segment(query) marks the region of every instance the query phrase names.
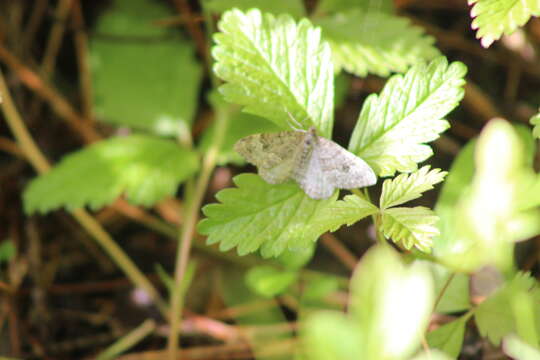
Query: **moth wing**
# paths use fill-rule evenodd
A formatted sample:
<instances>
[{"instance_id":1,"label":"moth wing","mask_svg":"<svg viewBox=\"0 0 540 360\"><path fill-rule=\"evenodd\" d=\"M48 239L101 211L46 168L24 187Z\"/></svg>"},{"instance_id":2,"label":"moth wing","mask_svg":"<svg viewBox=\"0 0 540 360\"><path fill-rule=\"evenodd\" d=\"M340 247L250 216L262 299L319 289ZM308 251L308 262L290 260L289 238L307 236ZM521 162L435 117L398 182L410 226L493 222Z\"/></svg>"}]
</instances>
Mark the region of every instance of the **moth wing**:
<instances>
[{"instance_id":1,"label":"moth wing","mask_svg":"<svg viewBox=\"0 0 540 360\"><path fill-rule=\"evenodd\" d=\"M364 187L374 185L377 180L376 176L372 169L365 161L353 154L334 142L322 137L318 137L318 145L312 156L318 157L322 172L329 182L339 189L348 189Z\"/></svg>"},{"instance_id":2,"label":"moth wing","mask_svg":"<svg viewBox=\"0 0 540 360\"><path fill-rule=\"evenodd\" d=\"M285 132L258 134L252 135L241 139L235 144L234 149L250 163L257 167L259 175L267 182L273 184L281 183L291 178L293 172L296 165L295 163L296 155L301 149L305 133L301 132L296 132L286 131Z\"/></svg>"},{"instance_id":3,"label":"moth wing","mask_svg":"<svg viewBox=\"0 0 540 360\"><path fill-rule=\"evenodd\" d=\"M317 155L318 149L314 147L310 157L306 164L299 169L296 170L294 174L294 178L306 194L313 199L325 199L329 197L333 194L335 187L324 174L321 162Z\"/></svg>"}]
</instances>

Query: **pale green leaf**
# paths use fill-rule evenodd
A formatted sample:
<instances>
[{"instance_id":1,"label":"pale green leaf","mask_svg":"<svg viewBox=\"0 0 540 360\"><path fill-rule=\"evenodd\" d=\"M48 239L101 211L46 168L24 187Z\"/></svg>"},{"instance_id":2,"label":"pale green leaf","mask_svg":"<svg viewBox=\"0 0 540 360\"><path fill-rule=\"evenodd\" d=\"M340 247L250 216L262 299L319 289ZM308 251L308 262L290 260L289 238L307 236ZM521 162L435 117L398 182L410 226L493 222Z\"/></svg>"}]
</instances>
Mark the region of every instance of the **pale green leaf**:
<instances>
[{"instance_id":1,"label":"pale green leaf","mask_svg":"<svg viewBox=\"0 0 540 360\"><path fill-rule=\"evenodd\" d=\"M236 247L239 254L243 255L261 249L262 255L266 257L277 256L287 249L293 251L297 249L301 250L312 244L323 232L328 231L313 221L317 213L336 202L337 192L327 200L314 200L310 198L293 182L276 185L268 184L257 175L251 174L241 174L233 179L238 188L226 189L219 192L216 197L221 203L204 206L203 211L207 218L200 222L198 228L200 233L208 236L208 244L220 243L220 250L226 251Z\"/></svg>"},{"instance_id":2,"label":"pale green leaf","mask_svg":"<svg viewBox=\"0 0 540 360\"><path fill-rule=\"evenodd\" d=\"M470 292L469 275L461 273L453 273L446 267L433 262L426 262L430 270L434 280L434 287L435 295L438 299L437 306L435 311L439 313L454 313L470 309L471 308L470 297ZM442 291L443 293L442 297L439 297Z\"/></svg>"},{"instance_id":3,"label":"pale green leaf","mask_svg":"<svg viewBox=\"0 0 540 360\"><path fill-rule=\"evenodd\" d=\"M384 210L382 213L382 221L381 225L384 236L408 250L415 247L424 252L430 252L432 245L432 238L440 232L434 224L437 222L438 218L431 209L424 207L404 208L406 207L397 207Z\"/></svg>"},{"instance_id":4,"label":"pale green leaf","mask_svg":"<svg viewBox=\"0 0 540 360\"><path fill-rule=\"evenodd\" d=\"M380 12L393 13L394 9L394 5L392 0L321 0L318 2L318 6L316 10L316 14L321 14L339 12L348 11L354 8L357 8L369 13L372 12Z\"/></svg>"},{"instance_id":5,"label":"pale green leaf","mask_svg":"<svg viewBox=\"0 0 540 360\"><path fill-rule=\"evenodd\" d=\"M272 297L280 294L286 291L286 290L291 284L295 282L298 276L298 272L291 270L280 270L272 266L266 265L262 265L250 269L246 275L246 284L252 291L264 297Z\"/></svg>"},{"instance_id":6,"label":"pale green leaf","mask_svg":"<svg viewBox=\"0 0 540 360\"><path fill-rule=\"evenodd\" d=\"M427 334L427 340L430 347L438 349L449 355L452 359L457 359L460 353L464 338L466 322L467 318L458 318L458 319L448 323L432 331Z\"/></svg>"},{"instance_id":7,"label":"pale green leaf","mask_svg":"<svg viewBox=\"0 0 540 360\"><path fill-rule=\"evenodd\" d=\"M112 202L123 194L130 203L149 206L167 196L174 195L180 183L194 174L198 169L199 162L196 153L183 148L173 141L144 135L132 135L125 137L118 137L107 139L64 157L59 164L49 172L33 180L24 192L25 212L30 213L37 211L44 213L62 207L72 209L88 206L93 209L97 209Z\"/></svg>"},{"instance_id":8,"label":"pale green leaf","mask_svg":"<svg viewBox=\"0 0 540 360\"><path fill-rule=\"evenodd\" d=\"M515 31L518 27L523 25L528 21L531 16L540 16L540 2L537 0L468 0L468 3L473 5L470 14L473 19L471 27L477 30L476 37L481 39L482 46L489 47L494 41L499 39L504 34L508 35Z\"/></svg>"},{"instance_id":9,"label":"pale green leaf","mask_svg":"<svg viewBox=\"0 0 540 360\"><path fill-rule=\"evenodd\" d=\"M411 359L412 360L454 360L454 358L450 357L446 354L443 352L439 351L435 349L431 349L428 351L426 351L418 355Z\"/></svg>"},{"instance_id":10,"label":"pale green leaf","mask_svg":"<svg viewBox=\"0 0 540 360\"><path fill-rule=\"evenodd\" d=\"M477 307L475 314L475 318L476 324L481 335L488 338L494 345L499 345L503 337L516 332L516 327L515 316L511 306L514 299L521 294L528 296L538 296L540 291L534 278L527 274L519 273L512 281L506 284L500 289ZM535 311L538 312L538 306Z\"/></svg>"},{"instance_id":11,"label":"pale green leaf","mask_svg":"<svg viewBox=\"0 0 540 360\"><path fill-rule=\"evenodd\" d=\"M288 15L274 16L270 14L263 14L255 9L245 13L235 9L224 14L219 24L220 33L213 36L217 44L212 52L216 62L214 72L227 83L219 87L226 100L244 106L244 111L269 119L284 129L292 129L294 125L290 118L289 113L304 129L312 125L318 129L321 136L330 137L333 121L333 84L334 78L330 47L321 38L320 29L313 27L308 20L304 19L297 23Z\"/></svg>"},{"instance_id":12,"label":"pale green leaf","mask_svg":"<svg viewBox=\"0 0 540 360\"><path fill-rule=\"evenodd\" d=\"M294 17L299 18L305 15L305 9L302 0L220 0L205 0L203 3L205 8L212 11L222 13L228 10L235 8L245 11L256 8L263 12L270 13L277 15L284 13L288 13Z\"/></svg>"},{"instance_id":13,"label":"pale green leaf","mask_svg":"<svg viewBox=\"0 0 540 360\"><path fill-rule=\"evenodd\" d=\"M534 126L533 131L533 135L536 139L540 139L540 113L539 113L535 115L530 119L531 126L532 125Z\"/></svg>"},{"instance_id":14,"label":"pale green leaf","mask_svg":"<svg viewBox=\"0 0 540 360\"><path fill-rule=\"evenodd\" d=\"M429 322L434 300L432 278L425 264L415 263L409 266L402 262L397 252L389 247L380 245L370 249L363 257L351 281L351 294L349 302L349 310L352 321L360 325L363 331L357 335L361 344L365 343L365 356L356 359L406 359L420 347L420 343Z\"/></svg>"},{"instance_id":15,"label":"pale green leaf","mask_svg":"<svg viewBox=\"0 0 540 360\"><path fill-rule=\"evenodd\" d=\"M111 8L100 17L90 44L90 52L92 68L95 110L100 120L119 125L128 126L149 131L162 135L170 135L181 138L188 138L191 125L196 108L202 69L194 56L193 45L174 36L166 28L157 26L152 22L174 15L164 5L148 0L116 0Z\"/></svg>"},{"instance_id":16,"label":"pale green leaf","mask_svg":"<svg viewBox=\"0 0 540 360\"><path fill-rule=\"evenodd\" d=\"M521 339L517 335L512 334L507 336L503 341L503 349L506 354L516 360L540 360L540 348L532 346Z\"/></svg>"},{"instance_id":17,"label":"pale green leaf","mask_svg":"<svg viewBox=\"0 0 540 360\"><path fill-rule=\"evenodd\" d=\"M378 212L378 208L366 200L356 195L347 195L343 199L329 204L314 215L313 224L313 228L319 228L321 233L328 231L332 232L344 225L350 226L365 217L369 216Z\"/></svg>"},{"instance_id":18,"label":"pale green leaf","mask_svg":"<svg viewBox=\"0 0 540 360\"><path fill-rule=\"evenodd\" d=\"M426 143L437 139L440 133L447 129L449 125L443 118L456 106L463 96L464 76L467 68L461 63L455 62L449 65L443 57L433 60L429 65L419 64L410 69L404 76L396 75L390 78L380 95L370 95L365 101L350 142L349 150L368 162L379 176L392 176L396 171L409 172L417 170L417 163L425 160L432 155L432 150Z\"/></svg>"},{"instance_id":19,"label":"pale green leaf","mask_svg":"<svg viewBox=\"0 0 540 360\"><path fill-rule=\"evenodd\" d=\"M537 209L529 210L523 208L523 198L531 183L532 171L526 164L525 148L511 125L503 120L493 120L483 130L476 144L474 157L476 169L470 185L457 186L450 193L443 189L443 193L448 203L437 205L437 211L442 217L442 237L437 239L435 253L439 257L444 258L445 263L460 271L474 271L486 265L493 265L504 271L511 269L513 262L513 241L522 240L538 231L539 215ZM473 154L468 149L467 156L469 164ZM470 169L465 172L470 177ZM535 198L529 193L528 198Z\"/></svg>"},{"instance_id":20,"label":"pale green leaf","mask_svg":"<svg viewBox=\"0 0 540 360\"><path fill-rule=\"evenodd\" d=\"M380 201L380 206L382 210L390 207L396 206L420 197L423 192L433 189L434 185L442 181L447 173L438 169L434 169L430 170L430 166L425 166L411 174L401 174L392 179L388 179L384 181Z\"/></svg>"},{"instance_id":21,"label":"pale green leaf","mask_svg":"<svg viewBox=\"0 0 540 360\"><path fill-rule=\"evenodd\" d=\"M301 337L303 354L307 360L327 360L332 359L349 360L366 359L365 355L365 345L363 341L366 337L361 326L342 313L334 311L319 311L310 315L301 328Z\"/></svg>"},{"instance_id":22,"label":"pale green leaf","mask_svg":"<svg viewBox=\"0 0 540 360\"><path fill-rule=\"evenodd\" d=\"M358 10L354 9L328 17L324 17L316 20L316 24L322 27L324 39L328 41L332 49L332 54L336 72L342 68L351 73L363 77L370 73L382 76L387 76L392 72L405 72L410 66L425 60L429 60L441 54L434 45L434 38L425 34L420 27L413 26L407 18L381 12Z\"/></svg>"}]
</instances>

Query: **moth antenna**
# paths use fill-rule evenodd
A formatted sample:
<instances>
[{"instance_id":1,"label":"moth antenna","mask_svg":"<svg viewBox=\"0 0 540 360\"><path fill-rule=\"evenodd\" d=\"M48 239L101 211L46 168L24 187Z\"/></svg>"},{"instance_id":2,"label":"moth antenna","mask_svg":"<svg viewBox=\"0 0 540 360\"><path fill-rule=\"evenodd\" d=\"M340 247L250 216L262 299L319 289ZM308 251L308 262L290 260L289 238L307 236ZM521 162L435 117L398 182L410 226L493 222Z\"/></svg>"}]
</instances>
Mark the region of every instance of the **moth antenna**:
<instances>
[{"instance_id":1,"label":"moth antenna","mask_svg":"<svg viewBox=\"0 0 540 360\"><path fill-rule=\"evenodd\" d=\"M288 122L291 128L296 131L304 131L304 129L302 129L302 127L301 123L297 121L287 109L284 109L285 111L288 115L290 119L290 121Z\"/></svg>"}]
</instances>

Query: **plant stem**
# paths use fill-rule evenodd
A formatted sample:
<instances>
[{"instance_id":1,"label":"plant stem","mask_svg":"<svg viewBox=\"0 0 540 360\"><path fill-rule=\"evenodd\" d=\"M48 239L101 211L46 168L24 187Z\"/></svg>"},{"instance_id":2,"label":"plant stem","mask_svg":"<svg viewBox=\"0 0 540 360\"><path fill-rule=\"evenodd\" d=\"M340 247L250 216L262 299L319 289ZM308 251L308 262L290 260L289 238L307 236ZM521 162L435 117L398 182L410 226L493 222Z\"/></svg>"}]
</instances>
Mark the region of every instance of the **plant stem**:
<instances>
[{"instance_id":1,"label":"plant stem","mask_svg":"<svg viewBox=\"0 0 540 360\"><path fill-rule=\"evenodd\" d=\"M165 317L168 313L168 309L166 304L152 284L123 251L103 228L100 223L83 209L77 209L71 213L74 217L82 226L98 243L107 252L110 257L122 270L131 281L137 286L145 290L153 300ZM44 156L35 143L27 129L15 106L8 89L3 76L0 71L0 95L2 99L2 108L7 123L24 153L25 157L40 174L48 172L51 167L48 161Z\"/></svg>"},{"instance_id":2,"label":"plant stem","mask_svg":"<svg viewBox=\"0 0 540 360\"><path fill-rule=\"evenodd\" d=\"M181 290L181 285L183 281L187 266L195 228L203 198L211 175L215 166L218 154L222 144L227 128L229 117L229 110L223 107L216 107L216 126L212 145L204 157L202 169L199 177L195 185L194 193L189 198L186 210L185 220L179 235L174 276L175 286L172 293L170 317L170 331L168 339L168 358L172 360L177 358L177 353L179 341L179 332L184 299L184 295Z\"/></svg>"}]
</instances>

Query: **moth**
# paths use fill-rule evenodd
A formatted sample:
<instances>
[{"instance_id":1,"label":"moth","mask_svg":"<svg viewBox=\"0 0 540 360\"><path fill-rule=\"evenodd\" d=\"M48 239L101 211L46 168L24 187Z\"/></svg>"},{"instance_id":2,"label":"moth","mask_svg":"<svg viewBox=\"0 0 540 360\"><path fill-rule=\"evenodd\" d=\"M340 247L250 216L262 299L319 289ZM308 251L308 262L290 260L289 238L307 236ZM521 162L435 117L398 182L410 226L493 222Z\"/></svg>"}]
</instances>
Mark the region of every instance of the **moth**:
<instances>
[{"instance_id":1,"label":"moth","mask_svg":"<svg viewBox=\"0 0 540 360\"><path fill-rule=\"evenodd\" d=\"M375 184L377 179L375 174L368 164L336 143L323 137L317 135L314 127L310 127L309 130L300 130L258 134L248 136L241 139L235 144L234 149L250 163L258 167L258 174L267 182L271 184L280 184L290 179L295 180L307 195L313 199L325 199L331 196L336 189L349 189L370 186Z\"/></svg>"}]
</instances>

